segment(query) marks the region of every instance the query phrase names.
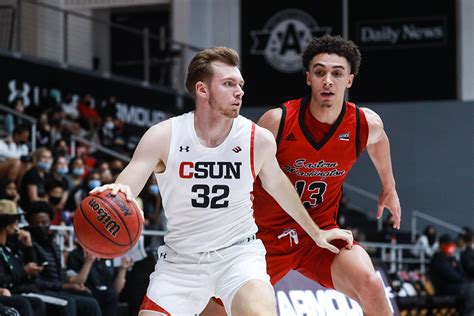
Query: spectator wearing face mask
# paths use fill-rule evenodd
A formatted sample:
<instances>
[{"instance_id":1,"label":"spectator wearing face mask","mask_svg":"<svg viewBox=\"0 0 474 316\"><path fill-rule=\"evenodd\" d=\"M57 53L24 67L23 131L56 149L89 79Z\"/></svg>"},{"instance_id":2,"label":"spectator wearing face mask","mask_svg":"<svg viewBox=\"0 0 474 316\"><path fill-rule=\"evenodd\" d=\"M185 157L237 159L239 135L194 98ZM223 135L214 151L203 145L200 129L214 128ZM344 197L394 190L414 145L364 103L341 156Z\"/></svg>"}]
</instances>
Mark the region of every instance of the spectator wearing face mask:
<instances>
[{"instance_id":1,"label":"spectator wearing face mask","mask_svg":"<svg viewBox=\"0 0 474 316\"><path fill-rule=\"evenodd\" d=\"M32 261L32 242L30 234L27 231L19 229L19 223L22 213L19 213L14 202L7 200L0 200L0 303L14 308L19 312L21 316L46 316L45 305L39 298L31 297L24 297L19 294L23 292L33 292L37 290L32 281L39 273L43 268Z\"/></svg>"},{"instance_id":2,"label":"spectator wearing face mask","mask_svg":"<svg viewBox=\"0 0 474 316\"><path fill-rule=\"evenodd\" d=\"M23 177L20 189L20 194L21 198L20 205L24 210L28 204L34 201L41 200L46 201L46 195L45 176L50 171L52 164L52 155L50 150L42 146L33 153L33 167L27 171Z\"/></svg>"},{"instance_id":3,"label":"spectator wearing face mask","mask_svg":"<svg viewBox=\"0 0 474 316\"><path fill-rule=\"evenodd\" d=\"M68 198L68 189L69 183L66 176L69 171L68 163L66 157L62 156L58 156L54 158L51 170L47 175L46 173L45 181L46 187L49 192L54 187L60 186L62 188L62 192L59 203L53 204L60 210L64 209Z\"/></svg>"},{"instance_id":4,"label":"spectator wearing face mask","mask_svg":"<svg viewBox=\"0 0 474 316\"><path fill-rule=\"evenodd\" d=\"M71 193L71 191L76 189L81 186L82 186L83 179L85 175L85 165L83 159L79 157L75 157L70 160L69 167L69 173L65 176L68 181L68 189Z\"/></svg>"},{"instance_id":5,"label":"spectator wearing face mask","mask_svg":"<svg viewBox=\"0 0 474 316\"><path fill-rule=\"evenodd\" d=\"M461 295L464 300L464 315L468 315L472 316L474 313L474 283L469 281L463 269L461 263L455 258L456 248L454 240L449 234L443 234L439 240L440 246L439 250L435 253L431 259L429 269L429 273L437 294L448 295Z\"/></svg>"},{"instance_id":6,"label":"spectator wearing face mask","mask_svg":"<svg viewBox=\"0 0 474 316\"><path fill-rule=\"evenodd\" d=\"M80 203L89 193L93 189L101 185L102 183L100 179L100 172L95 169L90 171L84 180L81 186L78 187L72 191L68 200L66 207L67 210L74 212Z\"/></svg>"},{"instance_id":7,"label":"spectator wearing face mask","mask_svg":"<svg viewBox=\"0 0 474 316\"><path fill-rule=\"evenodd\" d=\"M149 230L166 230L166 220L162 211L162 200L159 188L153 175L149 177L149 178L144 188L138 197L137 201L144 213L144 229ZM155 249L164 243L163 236L146 236L144 241L146 249Z\"/></svg>"},{"instance_id":8,"label":"spectator wearing face mask","mask_svg":"<svg viewBox=\"0 0 474 316\"><path fill-rule=\"evenodd\" d=\"M68 303L74 307L73 315L82 316L100 316L101 312L97 301L91 296L90 291L83 283L77 283L69 282L66 277L66 272L61 265L61 252L58 245L54 240L54 235L50 231L51 221L54 214L52 209L48 202L41 201L37 201L30 204L27 213L27 219L29 223L28 229L31 234L33 250L33 257L35 262L46 263L36 279L36 284L40 290L49 295L57 297L68 301Z\"/></svg>"}]
</instances>

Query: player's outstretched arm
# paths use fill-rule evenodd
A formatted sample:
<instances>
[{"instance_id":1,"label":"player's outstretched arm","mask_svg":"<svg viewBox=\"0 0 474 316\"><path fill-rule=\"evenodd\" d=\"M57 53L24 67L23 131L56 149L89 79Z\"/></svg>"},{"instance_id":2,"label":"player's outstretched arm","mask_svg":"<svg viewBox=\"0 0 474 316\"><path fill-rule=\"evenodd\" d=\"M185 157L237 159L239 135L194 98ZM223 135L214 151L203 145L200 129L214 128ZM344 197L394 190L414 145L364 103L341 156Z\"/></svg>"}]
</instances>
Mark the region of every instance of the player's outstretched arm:
<instances>
[{"instance_id":1,"label":"player's outstretched arm","mask_svg":"<svg viewBox=\"0 0 474 316\"><path fill-rule=\"evenodd\" d=\"M94 189L89 193L94 193L112 189L112 195L120 191L124 192L129 200L137 196L141 191L152 172L157 169L161 165L163 169L166 162L171 131L171 122L168 120L153 126L147 130L140 140L135 150L131 160L119 175L114 184L107 184Z\"/></svg>"},{"instance_id":2,"label":"player's outstretched arm","mask_svg":"<svg viewBox=\"0 0 474 316\"><path fill-rule=\"evenodd\" d=\"M401 213L401 209L392 168L389 140L384 130L383 123L379 115L373 111L367 108L362 108L367 119L369 130L367 144L367 151L377 171L381 181L382 187L382 192L379 196L377 214L377 219L382 216L384 208L388 208L394 218L394 228L400 229Z\"/></svg>"},{"instance_id":3,"label":"player's outstretched arm","mask_svg":"<svg viewBox=\"0 0 474 316\"><path fill-rule=\"evenodd\" d=\"M276 152L276 144L273 135L267 130L257 126L255 136L255 156L256 170L260 178L263 187L280 205L313 239L321 248L326 248L335 253L339 253L339 249L328 243L332 240L337 239L344 239L347 243L347 248L350 249L353 242L352 231L339 229L321 230L314 222L302 204L296 191L290 181L280 168L275 156Z\"/></svg>"}]
</instances>

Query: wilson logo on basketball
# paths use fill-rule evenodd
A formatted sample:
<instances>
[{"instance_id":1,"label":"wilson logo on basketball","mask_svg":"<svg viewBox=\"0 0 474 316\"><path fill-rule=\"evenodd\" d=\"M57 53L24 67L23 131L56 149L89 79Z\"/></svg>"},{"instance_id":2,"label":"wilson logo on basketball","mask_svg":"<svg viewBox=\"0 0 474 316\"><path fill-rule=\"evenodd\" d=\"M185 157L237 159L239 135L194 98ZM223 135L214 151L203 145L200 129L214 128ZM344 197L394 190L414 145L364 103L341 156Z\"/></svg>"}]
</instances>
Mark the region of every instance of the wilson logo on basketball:
<instances>
[{"instance_id":1,"label":"wilson logo on basketball","mask_svg":"<svg viewBox=\"0 0 474 316\"><path fill-rule=\"evenodd\" d=\"M97 220L102 223L105 228L111 235L115 237L120 230L121 228L119 224L115 221L111 220L111 216L103 209L95 199L91 199L89 202L89 206L95 211L97 212Z\"/></svg>"},{"instance_id":2,"label":"wilson logo on basketball","mask_svg":"<svg viewBox=\"0 0 474 316\"><path fill-rule=\"evenodd\" d=\"M107 194L107 197L112 199L115 202L122 212L124 216L128 216L133 214L132 213L128 207L126 203L126 202L115 196L112 196L112 194Z\"/></svg>"}]
</instances>

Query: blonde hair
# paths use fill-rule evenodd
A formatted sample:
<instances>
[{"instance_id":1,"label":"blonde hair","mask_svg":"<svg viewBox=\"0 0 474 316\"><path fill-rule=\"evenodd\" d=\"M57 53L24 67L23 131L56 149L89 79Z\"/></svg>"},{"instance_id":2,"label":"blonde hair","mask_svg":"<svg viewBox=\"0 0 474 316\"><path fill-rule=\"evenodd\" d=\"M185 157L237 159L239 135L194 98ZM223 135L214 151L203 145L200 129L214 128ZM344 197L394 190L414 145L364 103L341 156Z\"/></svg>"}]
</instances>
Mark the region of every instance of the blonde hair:
<instances>
[{"instance_id":1,"label":"blonde hair","mask_svg":"<svg viewBox=\"0 0 474 316\"><path fill-rule=\"evenodd\" d=\"M211 64L213 61L221 62L228 65L239 67L240 63L240 59L238 53L234 49L226 47L213 47L201 51L196 54L191 61L188 67L188 72L186 80L186 88L193 98L195 98L195 84L199 81L205 81L211 79L213 75L213 70Z\"/></svg>"}]
</instances>

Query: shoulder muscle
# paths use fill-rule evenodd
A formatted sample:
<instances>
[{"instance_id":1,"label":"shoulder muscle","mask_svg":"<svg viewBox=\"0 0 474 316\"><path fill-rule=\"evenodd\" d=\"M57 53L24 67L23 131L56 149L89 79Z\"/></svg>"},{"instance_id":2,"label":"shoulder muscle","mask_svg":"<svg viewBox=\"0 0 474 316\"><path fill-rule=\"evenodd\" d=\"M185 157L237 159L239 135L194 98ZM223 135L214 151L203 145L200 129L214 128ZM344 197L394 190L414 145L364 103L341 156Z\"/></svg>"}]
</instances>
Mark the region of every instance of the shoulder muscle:
<instances>
[{"instance_id":1,"label":"shoulder muscle","mask_svg":"<svg viewBox=\"0 0 474 316\"><path fill-rule=\"evenodd\" d=\"M383 128L384 130L383 122L379 115L375 112L372 110L368 108L362 107L361 109L364 113L365 114L368 126L368 136L367 145L370 145L378 142L383 135Z\"/></svg>"}]
</instances>

